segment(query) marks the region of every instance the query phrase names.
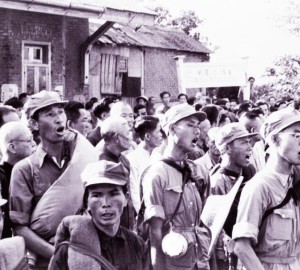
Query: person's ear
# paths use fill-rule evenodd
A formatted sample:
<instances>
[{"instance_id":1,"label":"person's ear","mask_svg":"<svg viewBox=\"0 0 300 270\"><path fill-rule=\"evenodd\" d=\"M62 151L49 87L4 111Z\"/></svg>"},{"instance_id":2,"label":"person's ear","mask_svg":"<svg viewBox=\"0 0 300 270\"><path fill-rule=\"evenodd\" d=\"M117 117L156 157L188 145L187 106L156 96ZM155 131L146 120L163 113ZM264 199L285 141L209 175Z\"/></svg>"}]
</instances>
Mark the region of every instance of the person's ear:
<instances>
[{"instance_id":1,"label":"person's ear","mask_svg":"<svg viewBox=\"0 0 300 270\"><path fill-rule=\"evenodd\" d=\"M71 120L67 120L67 128L73 128L72 125L72 124Z\"/></svg>"},{"instance_id":2,"label":"person's ear","mask_svg":"<svg viewBox=\"0 0 300 270\"><path fill-rule=\"evenodd\" d=\"M39 130L39 126L37 121L31 118L28 120L28 122L30 127L34 130L38 131Z\"/></svg>"},{"instance_id":3,"label":"person's ear","mask_svg":"<svg viewBox=\"0 0 300 270\"><path fill-rule=\"evenodd\" d=\"M275 134L271 136L271 141L277 146L278 146L281 140L280 136L277 134Z\"/></svg>"},{"instance_id":4,"label":"person's ear","mask_svg":"<svg viewBox=\"0 0 300 270\"><path fill-rule=\"evenodd\" d=\"M14 153L16 153L16 150L14 144L11 142L7 144L7 148L9 152Z\"/></svg>"},{"instance_id":5,"label":"person's ear","mask_svg":"<svg viewBox=\"0 0 300 270\"><path fill-rule=\"evenodd\" d=\"M171 124L173 125L170 125L169 129L169 133L171 133L173 135L175 132L175 128L176 128L175 124Z\"/></svg>"},{"instance_id":6,"label":"person's ear","mask_svg":"<svg viewBox=\"0 0 300 270\"><path fill-rule=\"evenodd\" d=\"M118 133L114 133L112 137L112 139L116 142L120 141L119 140L119 134Z\"/></svg>"},{"instance_id":7,"label":"person's ear","mask_svg":"<svg viewBox=\"0 0 300 270\"><path fill-rule=\"evenodd\" d=\"M145 140L149 141L151 136L150 135L149 133L146 133L144 137L144 141Z\"/></svg>"},{"instance_id":8,"label":"person's ear","mask_svg":"<svg viewBox=\"0 0 300 270\"><path fill-rule=\"evenodd\" d=\"M125 208L127 206L130 195L128 191L127 191L125 195L125 199L123 200L125 200L124 205Z\"/></svg>"},{"instance_id":9,"label":"person's ear","mask_svg":"<svg viewBox=\"0 0 300 270\"><path fill-rule=\"evenodd\" d=\"M224 148L225 152L229 154L231 153L231 146L228 144L226 144Z\"/></svg>"}]
</instances>

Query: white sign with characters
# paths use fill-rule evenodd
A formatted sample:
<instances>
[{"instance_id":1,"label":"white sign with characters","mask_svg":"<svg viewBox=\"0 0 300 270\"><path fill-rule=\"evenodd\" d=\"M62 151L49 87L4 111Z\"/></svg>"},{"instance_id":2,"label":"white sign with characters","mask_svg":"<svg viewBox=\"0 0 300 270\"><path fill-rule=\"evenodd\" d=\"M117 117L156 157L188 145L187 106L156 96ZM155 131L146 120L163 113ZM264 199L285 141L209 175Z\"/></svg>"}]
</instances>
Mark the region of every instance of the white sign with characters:
<instances>
[{"instance_id":1,"label":"white sign with characters","mask_svg":"<svg viewBox=\"0 0 300 270\"><path fill-rule=\"evenodd\" d=\"M218 87L226 87L239 86L241 87L246 86L247 81L246 70L245 64L241 62L233 63L227 63L193 62L184 62L184 56L175 56L176 62L178 80L179 92L185 93L187 88L195 88Z\"/></svg>"},{"instance_id":2,"label":"white sign with characters","mask_svg":"<svg viewBox=\"0 0 300 270\"><path fill-rule=\"evenodd\" d=\"M4 103L9 99L13 97L17 97L18 95L18 86L15 84L3 84L1 87L1 102Z\"/></svg>"}]
</instances>

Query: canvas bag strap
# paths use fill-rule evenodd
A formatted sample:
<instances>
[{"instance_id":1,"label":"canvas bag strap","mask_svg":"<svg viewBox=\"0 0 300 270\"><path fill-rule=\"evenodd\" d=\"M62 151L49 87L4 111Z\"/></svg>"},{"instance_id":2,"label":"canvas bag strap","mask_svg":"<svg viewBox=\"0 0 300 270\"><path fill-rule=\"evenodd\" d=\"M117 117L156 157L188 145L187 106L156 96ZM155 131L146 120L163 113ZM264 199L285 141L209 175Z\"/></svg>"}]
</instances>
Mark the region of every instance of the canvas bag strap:
<instances>
[{"instance_id":1,"label":"canvas bag strap","mask_svg":"<svg viewBox=\"0 0 300 270\"><path fill-rule=\"evenodd\" d=\"M63 241L57 245L56 249L57 251L59 247L63 245L66 245L76 251L82 254L90 257L96 260L101 266L105 270L116 270L118 269L114 266L106 259L101 255L96 254L88 250L84 247L78 244L71 243L67 241Z\"/></svg>"}]
</instances>

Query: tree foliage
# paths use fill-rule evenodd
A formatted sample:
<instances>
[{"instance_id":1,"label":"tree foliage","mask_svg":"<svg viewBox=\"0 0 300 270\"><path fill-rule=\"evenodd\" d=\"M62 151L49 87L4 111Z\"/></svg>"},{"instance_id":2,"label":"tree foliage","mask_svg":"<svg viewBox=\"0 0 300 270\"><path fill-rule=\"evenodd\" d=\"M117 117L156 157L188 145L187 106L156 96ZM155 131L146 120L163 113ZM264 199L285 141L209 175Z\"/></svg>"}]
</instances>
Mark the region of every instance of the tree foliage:
<instances>
[{"instance_id":1,"label":"tree foliage","mask_svg":"<svg viewBox=\"0 0 300 270\"><path fill-rule=\"evenodd\" d=\"M297 96L300 92L300 55L286 55L277 59L276 59L273 66L267 68L264 75L264 79L265 83L260 86L256 86L254 90L254 95L256 99L267 98L271 96L275 96L278 99L293 97Z\"/></svg>"},{"instance_id":2,"label":"tree foliage","mask_svg":"<svg viewBox=\"0 0 300 270\"><path fill-rule=\"evenodd\" d=\"M198 40L200 39L200 35L199 31L197 31L198 26L202 23L202 20L196 15L195 11L189 10L191 11L183 11L180 15L176 17L172 16L168 10L162 7L156 7L154 10L156 11L158 15L157 15L155 23L157 25L165 27L165 26L172 27L174 28L183 30L186 34L192 36L196 39Z\"/></svg>"}]
</instances>

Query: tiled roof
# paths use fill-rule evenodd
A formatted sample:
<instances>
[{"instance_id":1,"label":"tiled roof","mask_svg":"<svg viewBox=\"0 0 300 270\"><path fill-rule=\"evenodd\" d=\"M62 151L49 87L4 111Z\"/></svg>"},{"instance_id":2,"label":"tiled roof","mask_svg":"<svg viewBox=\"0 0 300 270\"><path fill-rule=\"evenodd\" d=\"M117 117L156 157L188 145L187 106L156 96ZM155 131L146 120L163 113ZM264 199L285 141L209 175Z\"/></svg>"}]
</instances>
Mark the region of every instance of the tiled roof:
<instances>
[{"instance_id":1,"label":"tiled roof","mask_svg":"<svg viewBox=\"0 0 300 270\"><path fill-rule=\"evenodd\" d=\"M200 42L189 36L184 33L183 31L174 29L157 27L143 26L134 28L131 26L118 24L114 24L114 26L107 31L104 35L99 38L99 42L103 44L125 45L127 46L150 47L155 48L170 49L174 50L183 51L203 53L211 53L211 51L207 48ZM90 24L90 34L94 33L98 29L99 25L95 24Z\"/></svg>"}]
</instances>

